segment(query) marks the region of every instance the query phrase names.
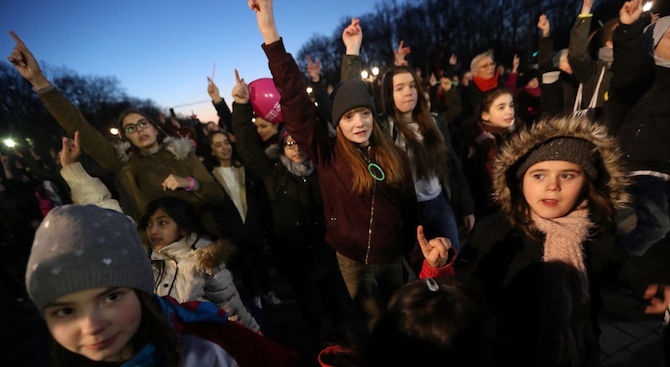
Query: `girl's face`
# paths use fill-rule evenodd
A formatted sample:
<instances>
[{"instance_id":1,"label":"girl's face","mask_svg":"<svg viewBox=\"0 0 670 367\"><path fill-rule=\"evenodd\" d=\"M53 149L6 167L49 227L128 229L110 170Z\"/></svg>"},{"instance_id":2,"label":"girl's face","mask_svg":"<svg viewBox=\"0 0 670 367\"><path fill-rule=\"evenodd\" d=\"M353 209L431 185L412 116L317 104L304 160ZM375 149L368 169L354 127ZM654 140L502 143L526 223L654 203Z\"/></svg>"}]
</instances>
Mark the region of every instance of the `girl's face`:
<instances>
[{"instance_id":1,"label":"girl's face","mask_svg":"<svg viewBox=\"0 0 670 367\"><path fill-rule=\"evenodd\" d=\"M159 132L155 128L143 115L136 113L131 113L124 117L122 123L122 127L124 131L124 136L136 147L142 150L152 149L158 145L157 137Z\"/></svg>"},{"instance_id":2,"label":"girl's face","mask_svg":"<svg viewBox=\"0 0 670 367\"><path fill-rule=\"evenodd\" d=\"M70 293L55 300L45 307L44 314L48 329L55 340L68 351L81 355L93 361L118 362L129 360L133 355L132 340L140 325L142 312L140 302L134 290L129 288L93 288Z\"/></svg>"},{"instance_id":3,"label":"girl's face","mask_svg":"<svg viewBox=\"0 0 670 367\"><path fill-rule=\"evenodd\" d=\"M481 115L482 120L498 127L508 128L513 124L515 119L514 101L511 94L504 94L496 97L487 111L483 111Z\"/></svg>"},{"instance_id":4,"label":"girl's face","mask_svg":"<svg viewBox=\"0 0 670 367\"><path fill-rule=\"evenodd\" d=\"M217 159L222 162L230 162L232 158L232 146L229 140L225 134L215 133L216 134L212 137L211 144L212 155Z\"/></svg>"},{"instance_id":5,"label":"girl's face","mask_svg":"<svg viewBox=\"0 0 670 367\"><path fill-rule=\"evenodd\" d=\"M292 137L288 136L285 141L283 149L285 156L295 163L303 163L306 158L305 154L301 151L298 145Z\"/></svg>"},{"instance_id":6,"label":"girl's face","mask_svg":"<svg viewBox=\"0 0 670 367\"><path fill-rule=\"evenodd\" d=\"M393 76L393 94L394 106L400 113L404 114L411 113L417 105L418 99L418 92L416 87L416 83L411 73L400 73Z\"/></svg>"},{"instance_id":7,"label":"girl's face","mask_svg":"<svg viewBox=\"0 0 670 367\"><path fill-rule=\"evenodd\" d=\"M586 180L584 171L575 163L564 161L543 161L533 165L525 172L522 185L524 197L532 211L539 216L546 219L553 219L565 216L576 206L581 195Z\"/></svg>"},{"instance_id":8,"label":"girl's face","mask_svg":"<svg viewBox=\"0 0 670 367\"><path fill-rule=\"evenodd\" d=\"M158 208L148 219L146 227L146 234L153 249L157 251L170 244L176 241L184 235L180 230L176 222L161 208Z\"/></svg>"},{"instance_id":9,"label":"girl's face","mask_svg":"<svg viewBox=\"0 0 670 367\"><path fill-rule=\"evenodd\" d=\"M372 133L374 118L371 110L366 107L360 107L358 108L354 108L346 112L341 118L339 122L339 126L345 138L353 143L365 146L369 145L369 139Z\"/></svg>"},{"instance_id":10,"label":"girl's face","mask_svg":"<svg viewBox=\"0 0 670 367\"><path fill-rule=\"evenodd\" d=\"M263 141L267 141L271 138L278 133L278 125L270 122L256 116L254 124L259 135Z\"/></svg>"}]
</instances>

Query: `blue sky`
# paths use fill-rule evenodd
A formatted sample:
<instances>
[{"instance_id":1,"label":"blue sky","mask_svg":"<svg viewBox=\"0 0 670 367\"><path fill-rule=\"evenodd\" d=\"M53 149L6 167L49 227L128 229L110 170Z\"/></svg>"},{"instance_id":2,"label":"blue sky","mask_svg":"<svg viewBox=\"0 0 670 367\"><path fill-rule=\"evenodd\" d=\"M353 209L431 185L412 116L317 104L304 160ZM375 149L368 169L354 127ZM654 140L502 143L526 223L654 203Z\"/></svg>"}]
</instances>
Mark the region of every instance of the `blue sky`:
<instances>
[{"instance_id":1,"label":"blue sky","mask_svg":"<svg viewBox=\"0 0 670 367\"><path fill-rule=\"evenodd\" d=\"M4 32L0 39L0 46L4 59L10 54L14 44L8 32L12 29L22 38L40 62L56 67L64 66L82 75L114 76L128 95L152 100L167 111L168 107L190 105L174 108L178 114L190 115L192 109L203 121L216 119L216 113L208 101L206 76L211 76L216 63L214 79L227 103L231 103L230 93L234 82L233 68L237 68L247 82L270 75L265 57L260 47L262 40L256 26L255 14L247 8L247 0L114 0L110 1L88 0L0 0L0 23ZM342 20L374 11L376 0L328 0L324 1L276 0L274 5L278 28L289 52L296 53L307 40L316 34L330 36Z\"/></svg>"}]
</instances>

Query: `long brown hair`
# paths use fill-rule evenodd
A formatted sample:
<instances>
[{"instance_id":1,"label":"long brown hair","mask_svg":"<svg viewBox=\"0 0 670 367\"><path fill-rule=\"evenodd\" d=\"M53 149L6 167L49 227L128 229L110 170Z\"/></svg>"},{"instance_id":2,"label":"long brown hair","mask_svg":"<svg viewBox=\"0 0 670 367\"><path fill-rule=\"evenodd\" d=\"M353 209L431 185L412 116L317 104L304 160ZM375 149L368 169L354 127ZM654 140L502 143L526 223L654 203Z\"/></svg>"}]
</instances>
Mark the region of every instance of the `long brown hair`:
<instances>
[{"instance_id":1,"label":"long brown hair","mask_svg":"<svg viewBox=\"0 0 670 367\"><path fill-rule=\"evenodd\" d=\"M171 328L160 307L154 298L154 296L139 290L134 290L140 302L142 313L142 319L139 327L135 335L132 340L134 354L139 353L143 347L150 343L155 347L154 358L156 365L172 367L176 367L180 366L182 353L179 341L176 332ZM93 361L79 354L71 352L59 344L51 335L49 339L51 359L54 367L69 367L88 366L97 365Z\"/></svg>"},{"instance_id":2,"label":"long brown hair","mask_svg":"<svg viewBox=\"0 0 670 367\"><path fill-rule=\"evenodd\" d=\"M411 153L412 162L418 178L424 178L434 174L442 178L447 173L447 148L444 138L438 129L430 111L428 101L425 97L425 91L416 74L412 69L406 66L396 66L384 73L382 85L382 104L384 114L394 120L396 128L402 134ZM404 73L409 73L413 78L418 95L416 105L412 112L412 119L419 125L419 130L423 137L423 142L418 141L416 136L402 120L401 113L395 107L393 95L393 76Z\"/></svg>"},{"instance_id":3,"label":"long brown hair","mask_svg":"<svg viewBox=\"0 0 670 367\"><path fill-rule=\"evenodd\" d=\"M373 123L373 130L369 140L372 151L372 155L369 160L381 166L386 176L385 180L390 186L399 189L404 189L405 177L410 173L406 171L403 161L402 152L398 150L388 136L384 134L376 119ZM346 138L338 124L337 131L336 145L341 147L341 150L344 154L343 158L352 169L353 177L351 191L357 194L365 194L371 192L374 184L374 178L369 174L368 167L367 156L362 152L360 147Z\"/></svg>"}]
</instances>

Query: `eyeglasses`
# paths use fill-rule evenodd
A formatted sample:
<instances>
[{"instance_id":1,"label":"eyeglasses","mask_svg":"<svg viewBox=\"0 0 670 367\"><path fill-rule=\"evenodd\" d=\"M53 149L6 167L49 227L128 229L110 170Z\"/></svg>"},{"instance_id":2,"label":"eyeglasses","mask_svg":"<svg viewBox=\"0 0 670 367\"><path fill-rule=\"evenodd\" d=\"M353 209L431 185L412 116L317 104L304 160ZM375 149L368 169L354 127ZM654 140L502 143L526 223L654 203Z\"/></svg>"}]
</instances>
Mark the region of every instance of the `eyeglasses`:
<instances>
[{"instance_id":1,"label":"eyeglasses","mask_svg":"<svg viewBox=\"0 0 670 367\"><path fill-rule=\"evenodd\" d=\"M298 145L297 142L293 141L287 141L284 143L284 147L290 150L293 150L298 149Z\"/></svg>"},{"instance_id":2,"label":"eyeglasses","mask_svg":"<svg viewBox=\"0 0 670 367\"><path fill-rule=\"evenodd\" d=\"M143 130L146 128L150 125L149 121L145 119L141 119L135 124L128 124L123 127L123 129L126 135L130 135L136 132L136 131Z\"/></svg>"}]
</instances>

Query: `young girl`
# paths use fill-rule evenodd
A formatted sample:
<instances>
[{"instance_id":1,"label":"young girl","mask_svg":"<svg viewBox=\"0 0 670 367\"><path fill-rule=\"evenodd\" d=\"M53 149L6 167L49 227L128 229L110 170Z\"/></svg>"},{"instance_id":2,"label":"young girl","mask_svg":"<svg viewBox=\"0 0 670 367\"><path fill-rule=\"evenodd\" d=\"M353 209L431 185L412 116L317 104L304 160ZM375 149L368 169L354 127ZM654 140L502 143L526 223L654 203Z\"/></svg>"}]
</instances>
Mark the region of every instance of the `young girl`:
<instances>
[{"instance_id":1,"label":"young girl","mask_svg":"<svg viewBox=\"0 0 670 367\"><path fill-rule=\"evenodd\" d=\"M301 73L293 57L287 53L276 29L271 1L252 1L248 3L256 12L259 29L264 41L263 48L268 58L274 82L281 96L281 107L287 132L316 165L323 201L326 224L325 242L335 249L339 267L350 295L368 315L368 327L372 326L384 308L388 298L404 281L402 258L415 245L416 201L408 159L381 130L374 118L375 103L361 80L345 80L333 91L332 120L336 126L337 135L324 141L317 139L317 113L304 85Z\"/></svg>"},{"instance_id":2,"label":"young girl","mask_svg":"<svg viewBox=\"0 0 670 367\"><path fill-rule=\"evenodd\" d=\"M485 93L479 106L478 118L474 120L467 135L469 149L464 168L475 199L476 215L481 218L496 211L497 207L492 198L493 164L495 158L507 137L515 128L515 115L514 98L511 90L504 88L497 88Z\"/></svg>"},{"instance_id":3,"label":"young girl","mask_svg":"<svg viewBox=\"0 0 670 367\"><path fill-rule=\"evenodd\" d=\"M217 181L226 191L227 198L215 213L217 225L221 227L221 233L238 246L237 261L229 265L238 280L242 281L246 290L244 298L250 298L257 308L262 309L262 301L269 305L279 305L280 301L272 290L270 273L274 263L267 261L268 257L265 250L265 245L269 242L273 245L268 239L270 232L272 219L267 206L267 197L263 183L246 167L242 163L237 154L236 145L232 144L231 135L220 130L209 134L207 144L211 153L205 159L205 163ZM255 144L258 136L255 131L253 138Z\"/></svg>"},{"instance_id":4,"label":"young girl","mask_svg":"<svg viewBox=\"0 0 670 367\"><path fill-rule=\"evenodd\" d=\"M381 105L385 116L381 125L384 130L393 140L395 144L406 152L409 158L419 210L419 222L424 226L428 237L448 237L455 249L459 248L459 239L458 224L454 214L456 208L463 216L463 223L466 231L470 231L475 224L474 205L465 176L451 144L450 138L444 138L430 112L429 99L423 97L425 93L419 77L411 67L405 65L392 67L383 75L381 89ZM362 32L358 20L354 19L351 24L343 32L343 40L346 46L346 54L343 62L342 79L359 78L361 68L360 47L362 39Z\"/></svg>"},{"instance_id":5,"label":"young girl","mask_svg":"<svg viewBox=\"0 0 670 367\"><path fill-rule=\"evenodd\" d=\"M60 125L71 135L78 130L81 138L81 147L103 168L113 173L116 181L120 186L121 204L125 212L138 221L145 206L150 200L166 195L178 197L191 203L199 213L208 211L224 199L225 194L194 153L191 143L185 138L177 139L168 137L154 120L144 112L132 109L126 110L119 115L118 122L120 136L124 141L123 147L117 146L88 122L80 111L56 89L44 75L34 56L20 38L12 32L16 45L9 59L20 74L30 82L48 110Z\"/></svg>"},{"instance_id":6,"label":"young girl","mask_svg":"<svg viewBox=\"0 0 670 367\"><path fill-rule=\"evenodd\" d=\"M614 271L624 251L616 244L614 218L615 208L623 206L628 198L625 189L628 183L622 168L621 155L614 139L608 136L605 128L586 119L569 117L540 121L529 129L521 130L510 138L497 157L494 166L494 193L503 211L479 222L468 245L461 255L462 265L480 279L496 318L499 359L505 364L556 366L597 365L599 360L597 316L599 305L598 284Z\"/></svg>"},{"instance_id":7,"label":"young girl","mask_svg":"<svg viewBox=\"0 0 670 367\"><path fill-rule=\"evenodd\" d=\"M195 336L177 334L170 326L164 312L171 308L168 303L153 297L153 277L148 259L137 237L134 224L124 214L92 205L68 205L51 210L36 232L26 274L26 280L29 294L46 323L53 340L51 359L55 366L92 366L99 362L108 362L124 366L237 366L231 355L218 345ZM202 306L189 313L193 321L225 323L225 318L216 307Z\"/></svg>"},{"instance_id":8,"label":"young girl","mask_svg":"<svg viewBox=\"0 0 670 367\"><path fill-rule=\"evenodd\" d=\"M139 226L145 230L146 239L150 245L150 252L155 281L153 292L160 296L168 295L180 302L206 300L216 304L229 313L229 319L237 321L253 331L259 331L259 325L243 304L234 283L232 274L226 267L226 263L234 249L234 245L226 240L218 240L213 242L203 235L204 231L201 227L194 209L185 201L170 196L152 200L147 206Z\"/></svg>"}]
</instances>

